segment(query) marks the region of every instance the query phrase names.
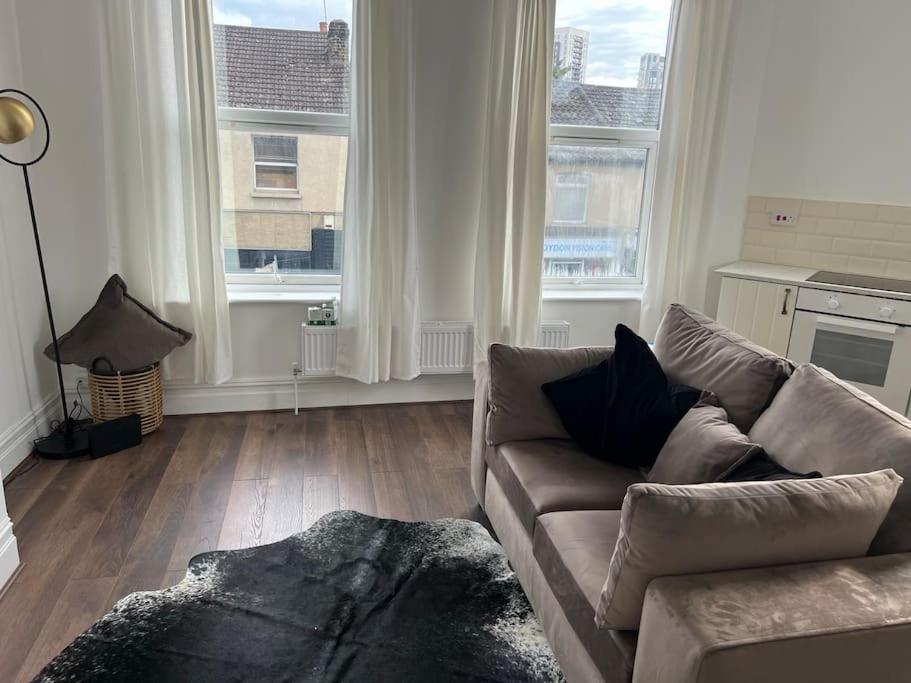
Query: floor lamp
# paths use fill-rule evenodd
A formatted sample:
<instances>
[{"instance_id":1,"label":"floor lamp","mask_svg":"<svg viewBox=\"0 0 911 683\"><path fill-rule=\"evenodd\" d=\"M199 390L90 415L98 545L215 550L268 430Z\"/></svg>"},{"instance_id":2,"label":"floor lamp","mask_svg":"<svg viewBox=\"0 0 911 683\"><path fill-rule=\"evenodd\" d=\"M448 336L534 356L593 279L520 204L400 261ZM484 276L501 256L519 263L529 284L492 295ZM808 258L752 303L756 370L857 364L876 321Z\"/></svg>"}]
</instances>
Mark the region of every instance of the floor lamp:
<instances>
[{"instance_id":1,"label":"floor lamp","mask_svg":"<svg viewBox=\"0 0 911 683\"><path fill-rule=\"evenodd\" d=\"M63 414L63 421L50 435L39 439L35 443L35 451L42 457L57 459L76 457L88 453L88 434L70 417L67 406L55 326L29 177L28 168L42 159L48 150L50 133L47 117L36 101L26 93L15 89L0 90L0 145L12 145L27 140L35 133L35 118L32 109L39 113L45 130L45 143L37 155L25 161L17 161L0 152L0 159L10 164L21 167L30 214L55 356L58 383Z\"/></svg>"}]
</instances>

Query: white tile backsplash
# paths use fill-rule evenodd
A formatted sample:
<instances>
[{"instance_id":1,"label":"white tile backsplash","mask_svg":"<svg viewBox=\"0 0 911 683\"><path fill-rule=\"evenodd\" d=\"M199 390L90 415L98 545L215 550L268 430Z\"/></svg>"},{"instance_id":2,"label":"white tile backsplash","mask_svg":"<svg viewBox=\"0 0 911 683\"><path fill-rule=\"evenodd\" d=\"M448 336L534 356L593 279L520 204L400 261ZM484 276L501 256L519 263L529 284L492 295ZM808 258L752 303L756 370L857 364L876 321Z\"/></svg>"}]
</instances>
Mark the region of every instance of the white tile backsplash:
<instances>
[{"instance_id":1,"label":"white tile backsplash","mask_svg":"<svg viewBox=\"0 0 911 683\"><path fill-rule=\"evenodd\" d=\"M753 196L748 199L741 258L745 260L899 278L911 280L911 207L844 202ZM794 226L770 225L771 213L791 213L800 215Z\"/></svg>"}]
</instances>

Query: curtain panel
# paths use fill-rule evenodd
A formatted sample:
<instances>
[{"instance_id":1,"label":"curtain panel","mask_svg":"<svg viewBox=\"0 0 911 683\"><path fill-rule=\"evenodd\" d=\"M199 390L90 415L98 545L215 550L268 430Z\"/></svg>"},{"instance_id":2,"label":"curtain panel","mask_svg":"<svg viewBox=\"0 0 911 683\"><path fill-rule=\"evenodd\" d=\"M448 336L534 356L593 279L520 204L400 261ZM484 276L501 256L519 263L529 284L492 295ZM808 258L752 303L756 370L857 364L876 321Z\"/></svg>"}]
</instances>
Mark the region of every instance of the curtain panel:
<instances>
[{"instance_id":1,"label":"curtain panel","mask_svg":"<svg viewBox=\"0 0 911 683\"><path fill-rule=\"evenodd\" d=\"M734 21L742 0L678 0L673 18L659 148L657 158L655 195L645 267L644 288L638 333L648 339L653 339L664 312L671 303L678 302L702 308L706 273L701 264L700 251L708 238L706 233L711 223L711 209L720 148L725 97L728 91Z\"/></svg>"},{"instance_id":2,"label":"curtain panel","mask_svg":"<svg viewBox=\"0 0 911 683\"><path fill-rule=\"evenodd\" d=\"M488 346L493 342L530 346L537 344L541 308L550 94L552 72L554 24L556 0L514 0L491 3L491 56L487 78L487 101L486 124L480 134L483 140L481 199L477 235L474 289L474 363L485 360Z\"/></svg>"},{"instance_id":3,"label":"curtain panel","mask_svg":"<svg viewBox=\"0 0 911 683\"><path fill-rule=\"evenodd\" d=\"M342 264L343 269L336 374L368 383L416 377L420 371L420 331L417 242L415 144L416 116L414 27L417 0L354 0L352 27L351 118L345 200L345 235Z\"/></svg>"},{"instance_id":4,"label":"curtain panel","mask_svg":"<svg viewBox=\"0 0 911 683\"><path fill-rule=\"evenodd\" d=\"M209 0L169 0L155 3L142 0L103 0L102 9L105 26L106 71L103 91L108 201L109 267L123 276L133 293L170 321L193 332L195 338L186 348L177 350L162 365L166 377L216 384L232 377L231 336L221 237L221 213L214 69Z\"/></svg>"}]
</instances>

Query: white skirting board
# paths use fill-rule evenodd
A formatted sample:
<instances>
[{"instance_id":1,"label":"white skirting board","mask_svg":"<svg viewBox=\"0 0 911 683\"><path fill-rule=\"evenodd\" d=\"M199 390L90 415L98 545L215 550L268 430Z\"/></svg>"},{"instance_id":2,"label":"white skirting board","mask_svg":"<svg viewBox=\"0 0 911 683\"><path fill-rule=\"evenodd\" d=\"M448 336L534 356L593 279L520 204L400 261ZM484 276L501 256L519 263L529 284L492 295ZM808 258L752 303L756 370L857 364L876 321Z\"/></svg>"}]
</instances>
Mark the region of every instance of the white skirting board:
<instances>
[{"instance_id":1,"label":"white skirting board","mask_svg":"<svg viewBox=\"0 0 911 683\"><path fill-rule=\"evenodd\" d=\"M317 407L462 400L473 399L474 383L471 375L436 375L419 377L410 381L396 381L367 385L346 378L330 377L303 378L298 383L300 408ZM195 385L164 382L164 411L166 415L293 409L294 405L294 381L290 378L265 378L248 380L232 380L220 385Z\"/></svg>"},{"instance_id":2,"label":"white skirting board","mask_svg":"<svg viewBox=\"0 0 911 683\"><path fill-rule=\"evenodd\" d=\"M34 439L49 434L49 424L52 419L59 417L59 399L57 393L43 400L38 407L5 430L0 435L0 478L4 478L31 453Z\"/></svg>"},{"instance_id":3,"label":"white skirting board","mask_svg":"<svg viewBox=\"0 0 911 683\"><path fill-rule=\"evenodd\" d=\"M0 593L18 568L20 562L19 558L17 542L13 534L12 523L6 515L5 510L0 506L0 537Z\"/></svg>"}]
</instances>

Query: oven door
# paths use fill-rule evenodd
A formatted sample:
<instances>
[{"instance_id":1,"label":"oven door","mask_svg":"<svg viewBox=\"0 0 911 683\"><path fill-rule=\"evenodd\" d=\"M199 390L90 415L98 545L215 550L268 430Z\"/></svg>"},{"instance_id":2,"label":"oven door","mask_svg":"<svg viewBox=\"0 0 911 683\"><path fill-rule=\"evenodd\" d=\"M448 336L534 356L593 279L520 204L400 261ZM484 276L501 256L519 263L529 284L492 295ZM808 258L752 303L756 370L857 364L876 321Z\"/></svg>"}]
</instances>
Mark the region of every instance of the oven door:
<instances>
[{"instance_id":1,"label":"oven door","mask_svg":"<svg viewBox=\"0 0 911 683\"><path fill-rule=\"evenodd\" d=\"M821 367L873 396L892 409L905 415L911 391L911 329L901 326L798 310L795 315L789 346L788 357L796 363L809 362Z\"/></svg>"}]
</instances>

